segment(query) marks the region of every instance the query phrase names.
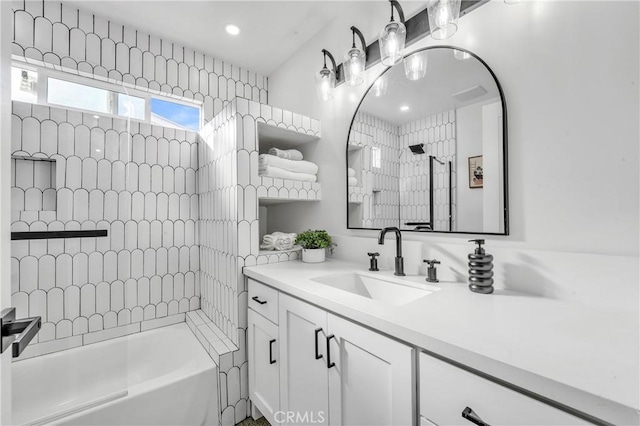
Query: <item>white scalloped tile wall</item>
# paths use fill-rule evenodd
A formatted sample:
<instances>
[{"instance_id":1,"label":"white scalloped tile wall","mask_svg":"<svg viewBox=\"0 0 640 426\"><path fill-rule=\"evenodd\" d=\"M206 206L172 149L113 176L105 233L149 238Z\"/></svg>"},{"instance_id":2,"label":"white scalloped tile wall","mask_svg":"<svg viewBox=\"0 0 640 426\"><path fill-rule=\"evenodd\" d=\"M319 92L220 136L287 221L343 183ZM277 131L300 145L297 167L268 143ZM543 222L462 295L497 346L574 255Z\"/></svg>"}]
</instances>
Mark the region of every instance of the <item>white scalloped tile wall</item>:
<instances>
[{"instance_id":1,"label":"white scalloped tile wall","mask_svg":"<svg viewBox=\"0 0 640 426\"><path fill-rule=\"evenodd\" d=\"M429 217L429 163L428 156L433 155L445 163L452 161L452 177L453 196L452 205L452 226L455 230L456 216L456 201L455 197L457 156L456 155L456 110L450 110L399 126L399 146L403 147L424 142L425 155L414 155L407 152L405 160L401 162L400 171L400 223L422 221ZM448 175L447 166L434 162L434 218L433 225L434 229L444 231L449 230L449 212Z\"/></svg>"},{"instance_id":2,"label":"white scalloped tile wall","mask_svg":"<svg viewBox=\"0 0 640 426\"><path fill-rule=\"evenodd\" d=\"M197 181L200 200L199 223L201 259L201 310L238 348L228 356L220 356L220 393L223 425L233 425L246 418L248 405L247 356L247 291L242 270L244 266L287 261L297 259L298 252L259 254L259 229L258 210L260 197L284 198L290 200L318 200L321 196L320 184L258 177L258 147L257 123L264 123L305 134L320 137L320 122L314 119L238 97L233 100L207 124L201 133L202 140L199 146ZM219 235L223 238L211 239L210 235Z\"/></svg>"},{"instance_id":3,"label":"white scalloped tile wall","mask_svg":"<svg viewBox=\"0 0 640 426\"><path fill-rule=\"evenodd\" d=\"M54 212L56 209L56 168L55 161L37 160L29 158L11 158L11 207L13 211L18 212Z\"/></svg>"},{"instance_id":4,"label":"white scalloped tile wall","mask_svg":"<svg viewBox=\"0 0 640 426\"><path fill-rule=\"evenodd\" d=\"M428 155L434 155L442 161L452 161L454 169L452 181L455 189L456 146L455 131L455 109L398 126L392 124L378 118L362 113L356 114L350 136L350 144L363 148L359 158L360 164L353 165L361 170L360 178L363 185L349 188L348 195L350 202L361 203L362 227L381 228L407 222L422 221L429 217L429 168ZM436 230L448 230L448 175L446 167L436 164L434 176L434 225ZM373 146L381 148L382 169L371 168L371 150ZM426 154L422 155L413 155L407 149L403 154L404 147L424 142ZM454 229L456 206L455 191L453 191L452 212ZM402 205L398 219L398 201Z\"/></svg>"},{"instance_id":5,"label":"white scalloped tile wall","mask_svg":"<svg viewBox=\"0 0 640 426\"><path fill-rule=\"evenodd\" d=\"M196 189L197 133L107 118L96 119L91 115L13 101L13 156L37 157L55 160L55 177L39 177L27 167L26 172L17 166L12 189L15 193L39 180L44 184L55 184L57 212L22 211L14 215L11 231L39 231L107 229L109 237L12 241L12 300L19 317L42 316L42 330L35 338L36 344L79 335L84 345L98 340L98 332L136 324L131 330L141 330L140 322L178 315L200 307L198 227L198 197ZM46 161L27 161L16 158L17 163L52 164ZM51 345L41 353L66 346ZM103 333L106 338L121 334ZM158 151L168 152L166 156L156 155Z\"/></svg>"},{"instance_id":6,"label":"white scalloped tile wall","mask_svg":"<svg viewBox=\"0 0 640 426\"><path fill-rule=\"evenodd\" d=\"M371 192L367 188L363 198L364 213L363 220L363 227L372 228L382 228L392 226L397 226L398 222L399 182L398 178L399 162L398 158L400 153L398 137L398 127L381 119L359 112L354 119L352 130L354 143L364 146L364 155L361 156L363 175L363 182L371 182ZM381 149L382 168L371 168L371 150L374 146ZM362 136L357 135L359 132Z\"/></svg>"},{"instance_id":7,"label":"white scalloped tile wall","mask_svg":"<svg viewBox=\"0 0 640 426\"><path fill-rule=\"evenodd\" d=\"M267 78L189 48L101 18L64 3L31 0L18 2L14 15L14 33L13 53L31 60L56 65L90 74L99 79L121 81L164 94L193 99L203 102L205 120L209 120L221 110L225 103L237 96L264 103L268 102Z\"/></svg>"}]
</instances>

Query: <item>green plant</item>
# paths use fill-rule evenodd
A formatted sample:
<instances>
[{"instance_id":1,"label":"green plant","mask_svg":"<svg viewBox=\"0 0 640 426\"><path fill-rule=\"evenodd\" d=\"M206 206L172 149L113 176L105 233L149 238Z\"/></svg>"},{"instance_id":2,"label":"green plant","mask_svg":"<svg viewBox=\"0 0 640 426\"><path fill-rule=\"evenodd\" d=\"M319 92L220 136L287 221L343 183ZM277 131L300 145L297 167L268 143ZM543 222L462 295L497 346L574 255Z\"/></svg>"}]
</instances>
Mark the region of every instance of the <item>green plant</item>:
<instances>
[{"instance_id":1,"label":"green plant","mask_svg":"<svg viewBox=\"0 0 640 426\"><path fill-rule=\"evenodd\" d=\"M331 236L324 230L310 230L299 233L295 239L295 243L301 246L305 249L314 249L334 247L336 244L332 242Z\"/></svg>"}]
</instances>

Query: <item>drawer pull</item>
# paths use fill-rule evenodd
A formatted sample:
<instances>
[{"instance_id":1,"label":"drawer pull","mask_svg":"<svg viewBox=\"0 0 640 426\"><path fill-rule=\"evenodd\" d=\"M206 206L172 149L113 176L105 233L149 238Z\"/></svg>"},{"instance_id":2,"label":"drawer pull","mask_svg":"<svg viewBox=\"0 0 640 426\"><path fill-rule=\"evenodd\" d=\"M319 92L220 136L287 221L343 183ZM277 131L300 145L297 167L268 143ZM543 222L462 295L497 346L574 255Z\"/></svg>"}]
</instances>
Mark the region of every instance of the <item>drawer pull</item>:
<instances>
[{"instance_id":1,"label":"drawer pull","mask_svg":"<svg viewBox=\"0 0 640 426\"><path fill-rule=\"evenodd\" d=\"M252 297L252 299L253 300L261 305L263 305L267 303L267 301L266 300L262 301L257 297L259 296L256 296Z\"/></svg>"},{"instance_id":2,"label":"drawer pull","mask_svg":"<svg viewBox=\"0 0 640 426\"><path fill-rule=\"evenodd\" d=\"M330 344L331 339L335 338L334 334L332 334L326 337L327 364L327 368L329 369L335 366L335 363L331 361Z\"/></svg>"},{"instance_id":3,"label":"drawer pull","mask_svg":"<svg viewBox=\"0 0 640 426\"><path fill-rule=\"evenodd\" d=\"M466 407L462 412L462 417L479 426L490 426L490 425L482 420L470 407Z\"/></svg>"},{"instance_id":4,"label":"drawer pull","mask_svg":"<svg viewBox=\"0 0 640 426\"><path fill-rule=\"evenodd\" d=\"M269 342L269 358L270 364L272 364L276 363L276 360L273 359L273 343L277 342L276 341L276 339L271 339Z\"/></svg>"},{"instance_id":5,"label":"drawer pull","mask_svg":"<svg viewBox=\"0 0 640 426\"><path fill-rule=\"evenodd\" d=\"M315 329L315 359L317 360L323 358L323 354L319 354L319 350L318 335L322 330L322 328L319 328Z\"/></svg>"}]
</instances>

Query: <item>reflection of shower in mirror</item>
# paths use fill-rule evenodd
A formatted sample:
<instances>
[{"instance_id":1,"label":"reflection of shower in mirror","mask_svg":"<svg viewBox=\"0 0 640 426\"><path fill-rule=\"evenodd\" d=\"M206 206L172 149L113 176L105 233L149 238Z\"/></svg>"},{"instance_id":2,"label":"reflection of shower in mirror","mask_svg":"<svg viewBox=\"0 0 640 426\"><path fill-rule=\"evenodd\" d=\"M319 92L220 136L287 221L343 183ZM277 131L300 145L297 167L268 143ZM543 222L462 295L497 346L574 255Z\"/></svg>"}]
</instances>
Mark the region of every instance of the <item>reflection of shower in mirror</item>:
<instances>
[{"instance_id":1,"label":"reflection of shower in mirror","mask_svg":"<svg viewBox=\"0 0 640 426\"><path fill-rule=\"evenodd\" d=\"M419 143L421 144L409 145L409 148L414 155L426 154L424 153L426 153L424 149L424 143Z\"/></svg>"}]
</instances>

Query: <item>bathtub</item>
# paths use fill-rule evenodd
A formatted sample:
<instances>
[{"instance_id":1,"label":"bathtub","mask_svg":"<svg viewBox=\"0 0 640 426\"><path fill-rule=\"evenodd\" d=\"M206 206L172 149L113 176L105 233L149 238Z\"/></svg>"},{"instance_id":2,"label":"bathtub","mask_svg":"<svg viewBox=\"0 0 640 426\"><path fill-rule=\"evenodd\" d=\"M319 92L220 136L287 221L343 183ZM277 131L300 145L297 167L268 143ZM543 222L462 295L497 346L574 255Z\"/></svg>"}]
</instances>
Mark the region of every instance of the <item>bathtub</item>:
<instances>
[{"instance_id":1,"label":"bathtub","mask_svg":"<svg viewBox=\"0 0 640 426\"><path fill-rule=\"evenodd\" d=\"M13 363L13 425L57 424L62 425L187 425L218 424L217 368L185 323L165 327Z\"/></svg>"}]
</instances>

